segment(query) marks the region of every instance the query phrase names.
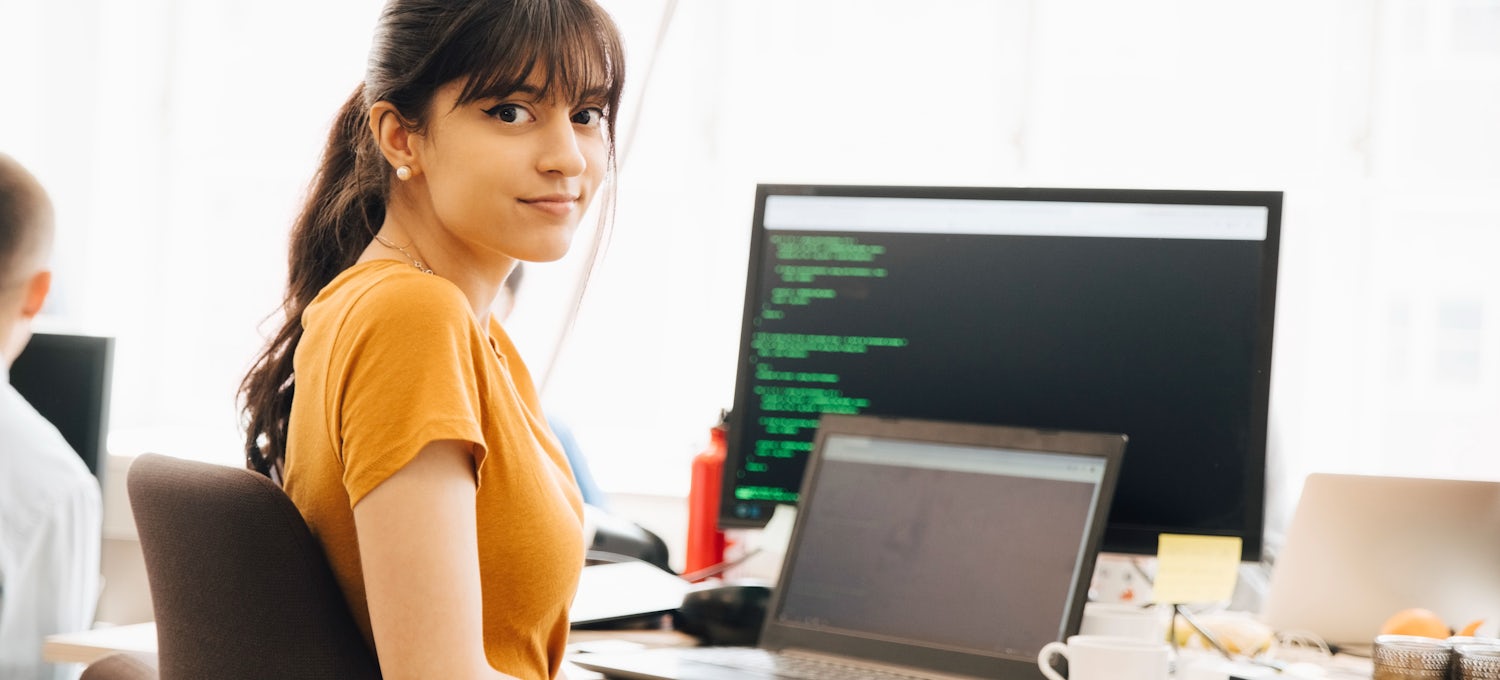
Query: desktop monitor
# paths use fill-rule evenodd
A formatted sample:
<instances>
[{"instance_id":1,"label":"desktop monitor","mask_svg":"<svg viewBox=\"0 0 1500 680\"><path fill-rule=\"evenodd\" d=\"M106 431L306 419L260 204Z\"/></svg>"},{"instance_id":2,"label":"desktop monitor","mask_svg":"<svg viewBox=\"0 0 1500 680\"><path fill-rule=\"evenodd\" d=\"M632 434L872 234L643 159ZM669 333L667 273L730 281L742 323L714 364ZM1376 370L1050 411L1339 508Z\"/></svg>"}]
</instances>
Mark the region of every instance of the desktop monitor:
<instances>
[{"instance_id":1,"label":"desktop monitor","mask_svg":"<svg viewBox=\"0 0 1500 680\"><path fill-rule=\"evenodd\" d=\"M762 185L757 191L741 344L719 517L724 527L763 526L777 503L794 503L820 413L851 413L1127 434L1130 440L1101 549L1152 555L1161 532L1241 537L1244 559L1259 559L1262 538L1266 436L1281 202L1280 192L1244 192Z\"/></svg>"},{"instance_id":2,"label":"desktop monitor","mask_svg":"<svg viewBox=\"0 0 1500 680\"><path fill-rule=\"evenodd\" d=\"M58 429L64 438L81 457L89 469L102 483L107 433L114 339L110 337L35 333L10 369L11 384L29 403Z\"/></svg>"}]
</instances>

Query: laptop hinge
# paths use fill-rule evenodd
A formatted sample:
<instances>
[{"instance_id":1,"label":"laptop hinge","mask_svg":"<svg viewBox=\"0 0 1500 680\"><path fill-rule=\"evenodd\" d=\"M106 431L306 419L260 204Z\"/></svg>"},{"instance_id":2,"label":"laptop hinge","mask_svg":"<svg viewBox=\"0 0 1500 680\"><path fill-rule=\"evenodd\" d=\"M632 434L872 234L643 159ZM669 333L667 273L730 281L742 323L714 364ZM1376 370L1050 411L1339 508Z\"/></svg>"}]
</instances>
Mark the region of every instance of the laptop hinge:
<instances>
[{"instance_id":1,"label":"laptop hinge","mask_svg":"<svg viewBox=\"0 0 1500 680\"><path fill-rule=\"evenodd\" d=\"M820 662L876 671L909 675L913 677L934 680L973 680L973 676L947 674L931 670L890 663L878 663L846 656L792 647L780 649L779 654L810 659Z\"/></svg>"}]
</instances>

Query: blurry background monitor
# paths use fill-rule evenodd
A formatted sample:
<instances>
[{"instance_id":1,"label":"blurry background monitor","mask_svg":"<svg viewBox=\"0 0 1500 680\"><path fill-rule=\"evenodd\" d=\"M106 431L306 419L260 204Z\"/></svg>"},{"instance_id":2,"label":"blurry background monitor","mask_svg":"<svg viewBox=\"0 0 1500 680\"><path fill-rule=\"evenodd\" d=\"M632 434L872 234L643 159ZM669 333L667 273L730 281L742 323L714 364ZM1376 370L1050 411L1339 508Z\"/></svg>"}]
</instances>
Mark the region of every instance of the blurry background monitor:
<instances>
[{"instance_id":1,"label":"blurry background monitor","mask_svg":"<svg viewBox=\"0 0 1500 680\"><path fill-rule=\"evenodd\" d=\"M762 526L777 503L794 503L820 412L855 413L1127 434L1130 441L1101 549L1114 552L1154 553L1160 532L1240 536L1245 560L1260 556L1264 507L1265 449L1281 204L1281 193L1046 189L762 186L757 191L739 364L720 509L721 526Z\"/></svg>"},{"instance_id":2,"label":"blurry background monitor","mask_svg":"<svg viewBox=\"0 0 1500 680\"><path fill-rule=\"evenodd\" d=\"M14 388L58 429L70 445L77 451L93 474L102 481L108 418L114 339L110 337L35 333L11 368L9 377Z\"/></svg>"}]
</instances>

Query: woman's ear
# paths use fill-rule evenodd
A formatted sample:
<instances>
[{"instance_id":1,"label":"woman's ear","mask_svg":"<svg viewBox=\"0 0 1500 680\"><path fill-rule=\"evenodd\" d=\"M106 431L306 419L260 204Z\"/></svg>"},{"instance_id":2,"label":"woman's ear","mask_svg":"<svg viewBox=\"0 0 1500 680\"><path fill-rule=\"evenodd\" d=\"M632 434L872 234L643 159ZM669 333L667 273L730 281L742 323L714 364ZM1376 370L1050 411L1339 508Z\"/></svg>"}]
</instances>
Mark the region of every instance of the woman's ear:
<instances>
[{"instance_id":1,"label":"woman's ear","mask_svg":"<svg viewBox=\"0 0 1500 680\"><path fill-rule=\"evenodd\" d=\"M371 107L368 122L372 133L383 155L393 168L408 168L413 175L419 171L419 165L413 149L412 139L415 135L410 124L390 102L380 100Z\"/></svg>"}]
</instances>

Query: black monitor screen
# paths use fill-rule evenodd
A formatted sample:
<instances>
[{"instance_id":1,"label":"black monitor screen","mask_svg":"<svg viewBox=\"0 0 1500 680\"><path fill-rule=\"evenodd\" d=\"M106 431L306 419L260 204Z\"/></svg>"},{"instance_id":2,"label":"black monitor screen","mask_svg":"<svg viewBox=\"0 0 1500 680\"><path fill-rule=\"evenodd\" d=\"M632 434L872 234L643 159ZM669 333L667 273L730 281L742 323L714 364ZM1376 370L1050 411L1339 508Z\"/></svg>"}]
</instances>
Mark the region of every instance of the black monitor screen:
<instances>
[{"instance_id":1,"label":"black monitor screen","mask_svg":"<svg viewBox=\"0 0 1500 680\"><path fill-rule=\"evenodd\" d=\"M760 186L757 195L741 350L720 511L723 526L761 526L777 503L794 503L820 413L855 413L1127 434L1129 443L1102 547L1109 552L1153 553L1161 532L1240 536L1246 560L1259 558L1264 508L1265 445L1281 200L1281 193L1110 190Z\"/></svg>"},{"instance_id":2,"label":"black monitor screen","mask_svg":"<svg viewBox=\"0 0 1500 680\"><path fill-rule=\"evenodd\" d=\"M107 429L114 340L109 337L36 333L10 368L10 380L15 389L61 432L64 438L82 458L92 473L102 480Z\"/></svg>"}]
</instances>

